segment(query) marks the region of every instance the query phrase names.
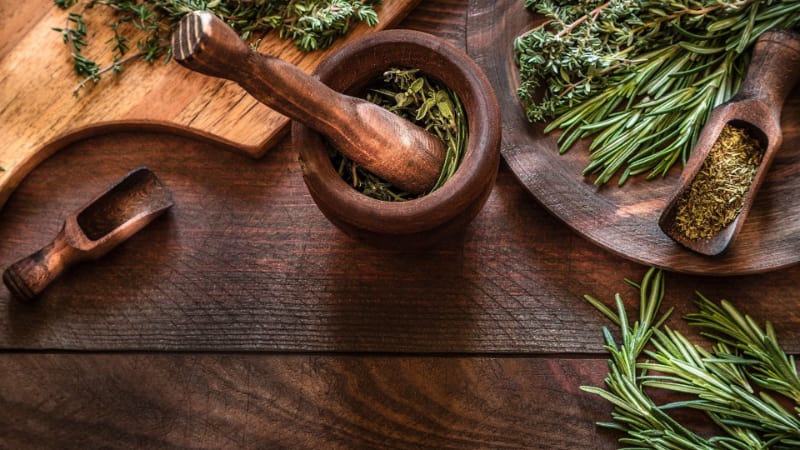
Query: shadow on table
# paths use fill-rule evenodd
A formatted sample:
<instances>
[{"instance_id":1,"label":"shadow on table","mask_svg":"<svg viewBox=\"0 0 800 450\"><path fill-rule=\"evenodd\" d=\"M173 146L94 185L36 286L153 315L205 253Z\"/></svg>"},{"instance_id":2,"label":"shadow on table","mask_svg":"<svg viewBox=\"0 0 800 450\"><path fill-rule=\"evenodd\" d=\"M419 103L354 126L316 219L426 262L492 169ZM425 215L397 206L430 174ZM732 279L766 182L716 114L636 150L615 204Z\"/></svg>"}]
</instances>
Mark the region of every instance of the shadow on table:
<instances>
[{"instance_id":1,"label":"shadow on table","mask_svg":"<svg viewBox=\"0 0 800 450\"><path fill-rule=\"evenodd\" d=\"M419 251L403 251L372 248L342 235L333 244L331 255L339 255L338 261L335 257L327 262L342 269L328 280L333 300L330 323L339 329L330 330L342 339L340 343L344 351L435 353L464 351L472 347L471 341L475 339L475 284L465 269L464 235L469 232L463 232L444 241L431 249ZM359 258L354 262L354 248Z\"/></svg>"}]
</instances>

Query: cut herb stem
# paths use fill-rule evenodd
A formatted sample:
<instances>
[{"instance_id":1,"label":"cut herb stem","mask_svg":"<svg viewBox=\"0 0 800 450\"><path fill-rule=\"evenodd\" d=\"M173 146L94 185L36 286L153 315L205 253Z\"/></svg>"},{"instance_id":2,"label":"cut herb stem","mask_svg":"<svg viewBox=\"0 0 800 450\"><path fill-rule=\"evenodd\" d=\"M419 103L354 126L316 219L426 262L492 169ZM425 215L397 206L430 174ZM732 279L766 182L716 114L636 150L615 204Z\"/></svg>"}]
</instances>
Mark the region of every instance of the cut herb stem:
<instances>
[{"instance_id":1,"label":"cut herb stem","mask_svg":"<svg viewBox=\"0 0 800 450\"><path fill-rule=\"evenodd\" d=\"M632 283L639 291L639 319L631 323L619 293L615 297L616 311L593 297L586 295L586 300L620 328L621 344L604 328L603 333L610 356L606 387L582 386L582 390L599 396L614 405L613 422L597 424L624 432L620 442L637 449L796 449L800 444L800 380L794 359L779 347L774 328L768 321L763 328L754 320L738 311L731 303L724 300L717 304L698 293L698 312L690 314L685 318L714 341L710 350L692 342L680 333L662 325L671 311L659 317L659 311L665 292L663 272L650 268L641 283ZM709 437L699 435L670 416L668 412L680 408L688 408L702 411L724 433ZM667 390L680 396L680 400L658 405L651 395L653 389ZM776 394L793 403L789 408L774 398Z\"/></svg>"}]
</instances>

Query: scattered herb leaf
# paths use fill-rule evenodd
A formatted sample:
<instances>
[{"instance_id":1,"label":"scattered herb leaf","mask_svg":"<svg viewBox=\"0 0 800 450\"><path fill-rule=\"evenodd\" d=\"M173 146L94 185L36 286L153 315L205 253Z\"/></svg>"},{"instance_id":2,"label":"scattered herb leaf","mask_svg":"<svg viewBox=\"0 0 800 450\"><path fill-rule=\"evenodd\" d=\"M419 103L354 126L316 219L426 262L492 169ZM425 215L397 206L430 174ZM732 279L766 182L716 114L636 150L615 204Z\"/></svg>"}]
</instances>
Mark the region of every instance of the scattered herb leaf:
<instances>
[{"instance_id":1,"label":"scattered herb leaf","mask_svg":"<svg viewBox=\"0 0 800 450\"><path fill-rule=\"evenodd\" d=\"M167 63L172 55L169 46L170 35L183 15L196 10L208 10L221 18L241 35L243 39L250 40L256 34L276 30L281 38L290 39L301 51L310 51L327 48L338 38L347 34L355 22L364 22L371 26L378 24L378 16L374 8L383 0L209 0L53 0L56 5L64 9L75 8L68 15L67 22L63 28L56 28L72 54L75 72L84 78L74 92L75 96L89 81L96 82L107 72L119 72L125 64L139 59L151 63L163 57ZM89 44L87 40L88 32L84 15L97 6L113 9L114 21L107 25L114 31L114 37L108 42L113 54L112 61L104 67L85 56L84 51ZM136 50L131 52L134 45Z\"/></svg>"},{"instance_id":2,"label":"scattered herb leaf","mask_svg":"<svg viewBox=\"0 0 800 450\"><path fill-rule=\"evenodd\" d=\"M446 151L444 164L439 178L432 189L432 191L442 186L456 171L467 145L468 130L466 113L458 97L453 91L413 69L403 69L395 68L385 72L382 81L367 91L366 99L414 123L435 135L445 144ZM345 181L364 194L377 199L387 201L402 201L411 199L416 197L401 190L360 167L355 163L331 148L331 159L334 166Z\"/></svg>"},{"instance_id":3,"label":"scattered herb leaf","mask_svg":"<svg viewBox=\"0 0 800 450\"><path fill-rule=\"evenodd\" d=\"M598 395L613 404L612 422L599 424L625 433L619 441L633 449L666 449L687 448L703 450L734 449L796 449L800 444L800 379L794 359L780 348L773 326L768 322L762 327L724 300L717 304L698 293L698 311L685 317L691 325L699 327L704 335L714 341L710 350L692 342L680 333L663 325L671 310L660 316L660 308L664 295L664 275L660 270L650 269L640 283L628 282L638 289L640 298L639 319L631 323L619 293L615 297L615 310L589 295L584 298L620 328L622 342L618 344L610 331L604 327L605 347L610 353L609 372L605 380L606 388L582 386L582 390ZM667 413L675 408L690 408L705 412L724 434L710 437L701 436L683 425ZM656 404L647 389L666 389L683 399L667 404ZM793 402L792 411L787 410L773 395L784 396L787 404Z\"/></svg>"}]
</instances>

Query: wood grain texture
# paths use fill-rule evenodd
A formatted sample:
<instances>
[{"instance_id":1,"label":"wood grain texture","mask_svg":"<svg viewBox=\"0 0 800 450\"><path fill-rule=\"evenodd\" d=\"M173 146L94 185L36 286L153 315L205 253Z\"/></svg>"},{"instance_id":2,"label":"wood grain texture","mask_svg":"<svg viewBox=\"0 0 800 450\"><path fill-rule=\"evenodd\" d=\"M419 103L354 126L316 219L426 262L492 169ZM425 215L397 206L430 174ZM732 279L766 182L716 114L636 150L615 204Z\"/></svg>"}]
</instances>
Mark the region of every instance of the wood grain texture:
<instances>
[{"instance_id":1,"label":"wood grain texture","mask_svg":"<svg viewBox=\"0 0 800 450\"><path fill-rule=\"evenodd\" d=\"M68 51L52 28L65 26L67 13L48 2L37 1L16 10L7 20L9 27L0 27L0 42L13 42L13 48L0 47L0 122L4 124L0 131L0 166L6 170L0 173L0 208L23 178L42 161L66 144L107 130L107 126L122 122L176 128L177 132L201 136L255 157L260 157L285 134L289 119L259 103L234 83L202 76L174 64L135 64L128 67L118 76L107 76L95 87L82 90L79 99L70 95L80 80L74 75ZM259 51L278 57L310 73L326 55L347 41L396 25L420 0L386 0L378 11L381 23L372 28L362 24L353 28L348 36L324 52L302 53L289 41L278 38L275 33L267 34L259 45ZM102 61L110 61L109 49L104 45L114 34L105 24L110 21L110 8L95 8L92 14L86 15L88 25L92 31L91 41L95 43L85 56Z\"/></svg>"},{"instance_id":2,"label":"wood grain texture","mask_svg":"<svg viewBox=\"0 0 800 450\"><path fill-rule=\"evenodd\" d=\"M32 252L51 239L65 217L133 167L148 165L172 193L176 206L101 260L78 265L49 287L35 305L21 305L0 289L0 347L18 349L104 349L437 352L594 353L601 349L600 327L606 322L581 300L587 292L608 299L617 291L635 305L635 297L622 278L642 276L645 268L613 255L579 237L537 205L504 169L484 208L467 229L428 251L380 250L353 241L335 228L316 208L303 183L296 152L286 144L257 161L208 144L159 133L130 132L92 138L66 148L44 163L26 179L0 214L0 268ZM719 279L669 275L670 303L683 313L691 310L692 291L698 288L712 298L729 298L758 318L774 320L789 349L800 350L799 317L800 266L765 275Z\"/></svg>"},{"instance_id":3,"label":"wood grain texture","mask_svg":"<svg viewBox=\"0 0 800 450\"><path fill-rule=\"evenodd\" d=\"M618 188L614 179L605 187L594 186L593 179L580 175L588 160L585 141L562 156L557 152L556 133L545 135L542 124L531 125L525 118L524 111L515 94L518 72L513 59L512 39L531 28L536 19L518 0L471 0L469 5L467 43L468 51L484 69L493 83L504 114L503 157L522 184L549 211L581 235L603 248L637 262L691 274L727 275L757 273L795 265L800 259L800 198L794 193L798 190L800 162L800 130L796 124L800 112L800 88L793 91L784 107L781 123L784 140L739 236L724 254L712 257L696 254L676 243L661 231L658 225L659 217L679 182L680 171L678 166L665 178L648 181L641 179L629 180L624 187Z\"/></svg>"},{"instance_id":4,"label":"wood grain texture","mask_svg":"<svg viewBox=\"0 0 800 450\"><path fill-rule=\"evenodd\" d=\"M463 0L427 0L421 2L403 22L401 27L429 32L466 51L466 32L467 2Z\"/></svg>"},{"instance_id":5,"label":"wood grain texture","mask_svg":"<svg viewBox=\"0 0 800 450\"><path fill-rule=\"evenodd\" d=\"M117 183L91 200L82 208L68 214L61 229L51 242L31 255L16 262L3 272L3 281L10 292L20 301L31 301L68 268L83 261L99 259L155 219L173 204L169 191L165 189L156 176L146 168L141 167L133 170Z\"/></svg>"},{"instance_id":6,"label":"wood grain texture","mask_svg":"<svg viewBox=\"0 0 800 450\"><path fill-rule=\"evenodd\" d=\"M597 427L594 422L609 420L610 406L599 398L579 391L580 385L601 385L606 363L599 359L524 359L368 356L184 355L45 355L0 356L4 369L0 374L0 446L7 448L162 448L420 449L616 449L617 434ZM709 431L708 424L692 414L677 416L698 431Z\"/></svg>"},{"instance_id":7,"label":"wood grain texture","mask_svg":"<svg viewBox=\"0 0 800 450\"><path fill-rule=\"evenodd\" d=\"M23 2L16 2L6 1L0 2L0 36L4 37L0 41L0 60L4 57L6 53L15 47L19 40L23 38L41 19L49 10L53 3L52 0L30 0Z\"/></svg>"},{"instance_id":8,"label":"wood grain texture","mask_svg":"<svg viewBox=\"0 0 800 450\"><path fill-rule=\"evenodd\" d=\"M592 245L539 206L504 166L486 207L464 234L429 252L386 252L360 246L336 231L314 206L303 185L295 151L285 143L259 161L180 137L128 128L70 146L31 173L0 214L0 267L51 237L67 213L132 167L147 163L176 194L177 207L102 260L75 268L38 303L24 307L0 294L0 444L4 448L491 448L614 449L617 436L593 425L608 418L610 405L578 390L579 385L600 385L606 369L599 328L604 322L578 299L586 292L608 299L619 290L632 308L636 301L621 277L640 277L645 268ZM727 297L757 319L774 319L781 342L794 353L800 352L799 310L800 270L795 267L760 276L717 278L667 274L669 302L681 314L692 310L690 294L697 287L712 298ZM423 1L403 25L454 39L463 32L468 0ZM85 349L208 349L211 353L83 353ZM353 350L415 352L408 355L282 353L317 349L338 352ZM451 355L449 351L509 352L513 355ZM690 416L693 429L708 433L708 421ZM281 353L221 353L228 350L272 349ZM66 353L24 352L25 348L80 350Z\"/></svg>"}]
</instances>

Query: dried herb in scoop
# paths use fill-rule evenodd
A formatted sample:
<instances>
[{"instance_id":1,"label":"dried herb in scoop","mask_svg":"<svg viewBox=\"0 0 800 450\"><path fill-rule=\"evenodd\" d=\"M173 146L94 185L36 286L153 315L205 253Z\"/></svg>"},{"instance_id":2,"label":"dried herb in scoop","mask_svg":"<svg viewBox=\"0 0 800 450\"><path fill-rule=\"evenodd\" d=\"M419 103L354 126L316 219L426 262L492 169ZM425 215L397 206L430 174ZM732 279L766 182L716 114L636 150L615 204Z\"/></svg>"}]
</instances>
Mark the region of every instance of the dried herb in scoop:
<instances>
[{"instance_id":1,"label":"dried herb in scoop","mask_svg":"<svg viewBox=\"0 0 800 450\"><path fill-rule=\"evenodd\" d=\"M709 152L707 157L688 189L678 201L675 223L679 231L691 240L709 238L715 235L734 220L742 209L745 197L763 157L764 152L757 140L750 136L746 130L726 124Z\"/></svg>"}]
</instances>

